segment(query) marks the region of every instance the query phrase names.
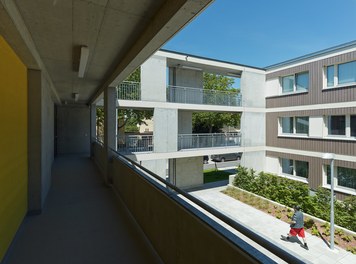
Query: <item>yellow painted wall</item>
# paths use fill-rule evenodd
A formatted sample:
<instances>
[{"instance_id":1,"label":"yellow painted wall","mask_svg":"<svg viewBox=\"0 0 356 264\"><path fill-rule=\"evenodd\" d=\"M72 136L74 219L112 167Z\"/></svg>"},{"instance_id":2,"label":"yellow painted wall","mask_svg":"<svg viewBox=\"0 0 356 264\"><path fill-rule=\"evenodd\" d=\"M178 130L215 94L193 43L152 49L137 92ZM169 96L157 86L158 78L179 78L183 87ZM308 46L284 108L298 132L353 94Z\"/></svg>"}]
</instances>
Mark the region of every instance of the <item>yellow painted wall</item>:
<instances>
[{"instance_id":1,"label":"yellow painted wall","mask_svg":"<svg viewBox=\"0 0 356 264\"><path fill-rule=\"evenodd\" d=\"M0 34L0 263L3 258L7 250L27 211L27 190L28 168L27 137L27 69Z\"/></svg>"}]
</instances>

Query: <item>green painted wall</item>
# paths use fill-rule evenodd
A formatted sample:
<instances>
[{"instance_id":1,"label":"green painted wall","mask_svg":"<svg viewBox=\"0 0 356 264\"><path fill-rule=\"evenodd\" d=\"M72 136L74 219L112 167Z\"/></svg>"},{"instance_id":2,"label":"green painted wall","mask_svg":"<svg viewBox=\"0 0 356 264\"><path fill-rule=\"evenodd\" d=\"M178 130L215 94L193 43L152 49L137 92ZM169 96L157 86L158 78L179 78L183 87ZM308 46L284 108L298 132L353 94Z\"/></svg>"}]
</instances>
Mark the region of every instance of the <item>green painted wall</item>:
<instances>
[{"instance_id":1,"label":"green painted wall","mask_svg":"<svg viewBox=\"0 0 356 264\"><path fill-rule=\"evenodd\" d=\"M1 100L0 107L0 263L3 258L17 231L27 211L27 192L28 170L27 135L27 69L1 35L0 38L0 96Z\"/></svg>"}]
</instances>

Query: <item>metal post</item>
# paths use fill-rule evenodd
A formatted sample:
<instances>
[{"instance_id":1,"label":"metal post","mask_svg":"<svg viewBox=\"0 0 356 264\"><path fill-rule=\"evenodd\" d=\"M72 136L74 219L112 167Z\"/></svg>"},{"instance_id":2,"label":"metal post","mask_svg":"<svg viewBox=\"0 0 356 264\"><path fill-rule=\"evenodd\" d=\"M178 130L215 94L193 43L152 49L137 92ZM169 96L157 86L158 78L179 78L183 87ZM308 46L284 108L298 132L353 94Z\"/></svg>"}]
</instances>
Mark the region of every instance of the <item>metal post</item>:
<instances>
[{"instance_id":1,"label":"metal post","mask_svg":"<svg viewBox=\"0 0 356 264\"><path fill-rule=\"evenodd\" d=\"M334 250L334 159L331 159L330 165L331 175L331 200L330 204L331 208L330 213L330 249L333 250Z\"/></svg>"},{"instance_id":2,"label":"metal post","mask_svg":"<svg viewBox=\"0 0 356 264\"><path fill-rule=\"evenodd\" d=\"M330 209L330 249L333 250L334 250L334 164L335 154L331 153L326 153L322 155L322 159L326 160L330 160L330 172L331 170L330 177L331 194Z\"/></svg>"}]
</instances>

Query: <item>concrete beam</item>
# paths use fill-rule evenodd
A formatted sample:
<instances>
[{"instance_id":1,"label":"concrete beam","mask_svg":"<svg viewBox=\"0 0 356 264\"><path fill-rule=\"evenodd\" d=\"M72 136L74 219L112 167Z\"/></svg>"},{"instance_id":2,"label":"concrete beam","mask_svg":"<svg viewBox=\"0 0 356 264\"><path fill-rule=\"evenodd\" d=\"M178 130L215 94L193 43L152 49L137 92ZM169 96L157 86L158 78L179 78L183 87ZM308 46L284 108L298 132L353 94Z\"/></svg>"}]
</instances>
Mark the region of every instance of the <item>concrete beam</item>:
<instances>
[{"instance_id":1,"label":"concrete beam","mask_svg":"<svg viewBox=\"0 0 356 264\"><path fill-rule=\"evenodd\" d=\"M91 103L103 92L106 87L112 86L116 86L120 83L132 72L139 66L157 50L177 32L180 30L196 16L206 8L213 0L167 0L159 10L156 15L147 26L133 46L126 52L124 57L118 59L116 66L109 76L98 88L88 102Z\"/></svg>"}]
</instances>

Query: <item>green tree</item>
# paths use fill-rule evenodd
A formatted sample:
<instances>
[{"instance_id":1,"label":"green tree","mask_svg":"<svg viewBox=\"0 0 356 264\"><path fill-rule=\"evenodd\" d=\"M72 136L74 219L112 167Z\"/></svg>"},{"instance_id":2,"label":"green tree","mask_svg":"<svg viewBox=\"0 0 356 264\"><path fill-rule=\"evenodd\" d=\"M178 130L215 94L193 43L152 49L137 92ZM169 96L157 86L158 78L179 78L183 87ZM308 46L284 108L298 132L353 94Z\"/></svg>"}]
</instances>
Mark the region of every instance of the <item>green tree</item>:
<instances>
[{"instance_id":1,"label":"green tree","mask_svg":"<svg viewBox=\"0 0 356 264\"><path fill-rule=\"evenodd\" d=\"M220 132L224 126L239 127L240 123L240 114L232 113L223 113L201 112L193 113L192 121L193 119L193 133L213 133ZM204 89L220 91L233 92L239 92L239 89L233 88L234 80L233 78L228 77L216 74L208 73L204 73L203 77Z\"/></svg>"},{"instance_id":2,"label":"green tree","mask_svg":"<svg viewBox=\"0 0 356 264\"><path fill-rule=\"evenodd\" d=\"M151 119L153 116L153 110L146 110L126 109L119 109L118 114L118 120L122 120L124 122L118 122L118 129L125 127L125 132L138 132L138 128L137 125L146 124L144 120ZM125 80L125 81L132 82L140 82L141 77L140 76L140 68L138 68L128 76Z\"/></svg>"}]
</instances>

